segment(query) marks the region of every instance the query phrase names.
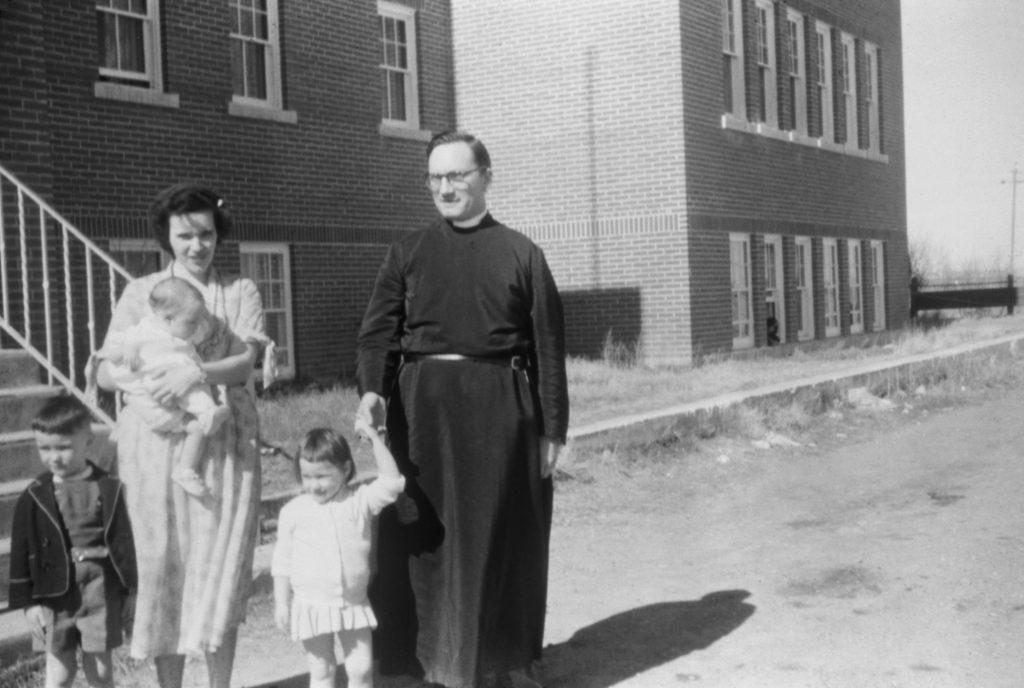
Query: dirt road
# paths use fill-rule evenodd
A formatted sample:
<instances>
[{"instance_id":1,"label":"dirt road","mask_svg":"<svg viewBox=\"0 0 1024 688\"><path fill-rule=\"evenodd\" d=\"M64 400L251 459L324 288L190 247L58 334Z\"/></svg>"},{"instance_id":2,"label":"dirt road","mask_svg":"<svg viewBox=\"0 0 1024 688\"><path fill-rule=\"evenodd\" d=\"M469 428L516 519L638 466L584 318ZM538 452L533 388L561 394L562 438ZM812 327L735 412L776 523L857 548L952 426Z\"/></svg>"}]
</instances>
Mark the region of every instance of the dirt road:
<instances>
[{"instance_id":1,"label":"dirt road","mask_svg":"<svg viewBox=\"0 0 1024 688\"><path fill-rule=\"evenodd\" d=\"M969 407L922 414L920 410L819 417L797 440L802 446L757 449L748 441L707 440L685 450L673 445L645 452L642 462L633 463L621 452L584 456L569 470L575 478L558 483L544 677L548 688L672 687L727 688L1020 688L1024 677L1024 390ZM301 651L271 627L266 601L257 603L240 639L236 685L305 687ZM188 685L205 685L201 664L190 661Z\"/></svg>"},{"instance_id":2,"label":"dirt road","mask_svg":"<svg viewBox=\"0 0 1024 688\"><path fill-rule=\"evenodd\" d=\"M585 489L564 490L560 522L554 530L546 670L550 688L662 687L686 684L709 688L856 688L893 687L1020 688L1024 683L1024 393L1020 391L976 406L920 415L896 410L879 415L828 419L802 439L819 445L758 450L736 443L682 457L680 466L665 461L663 475L644 478L646 493L623 487L637 502L629 509L616 497L592 505Z\"/></svg>"}]
</instances>

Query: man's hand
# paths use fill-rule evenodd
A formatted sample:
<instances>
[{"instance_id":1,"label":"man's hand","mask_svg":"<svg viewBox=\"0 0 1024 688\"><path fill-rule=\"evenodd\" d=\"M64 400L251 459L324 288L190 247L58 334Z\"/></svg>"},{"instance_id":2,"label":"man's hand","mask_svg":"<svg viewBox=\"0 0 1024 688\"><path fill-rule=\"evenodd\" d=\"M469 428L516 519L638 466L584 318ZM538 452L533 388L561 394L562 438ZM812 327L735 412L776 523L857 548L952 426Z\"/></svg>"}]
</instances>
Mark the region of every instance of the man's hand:
<instances>
[{"instance_id":1,"label":"man's hand","mask_svg":"<svg viewBox=\"0 0 1024 688\"><path fill-rule=\"evenodd\" d=\"M356 425L355 429L358 434L359 430L359 422L363 423L373 429L379 434L383 433L385 428L386 414L386 404L384 398L373 392L366 392L362 397L356 415Z\"/></svg>"},{"instance_id":2,"label":"man's hand","mask_svg":"<svg viewBox=\"0 0 1024 688\"><path fill-rule=\"evenodd\" d=\"M547 437L540 437L540 457L541 463L540 470L541 478L546 479L552 475L560 453L564 446L562 443Z\"/></svg>"}]
</instances>

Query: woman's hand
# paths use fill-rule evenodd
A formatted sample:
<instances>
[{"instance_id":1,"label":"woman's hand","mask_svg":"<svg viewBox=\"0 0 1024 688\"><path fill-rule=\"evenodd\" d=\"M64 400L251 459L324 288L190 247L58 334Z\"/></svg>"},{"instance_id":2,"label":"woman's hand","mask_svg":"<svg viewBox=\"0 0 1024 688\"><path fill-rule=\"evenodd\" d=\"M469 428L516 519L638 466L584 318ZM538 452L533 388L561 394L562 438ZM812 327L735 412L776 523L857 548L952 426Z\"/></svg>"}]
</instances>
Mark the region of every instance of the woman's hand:
<instances>
[{"instance_id":1,"label":"woman's hand","mask_svg":"<svg viewBox=\"0 0 1024 688\"><path fill-rule=\"evenodd\" d=\"M155 373L149 386L150 394L157 403L166 406L172 405L179 399L193 386L203 381L204 375L199 365L179 366L168 365Z\"/></svg>"}]
</instances>

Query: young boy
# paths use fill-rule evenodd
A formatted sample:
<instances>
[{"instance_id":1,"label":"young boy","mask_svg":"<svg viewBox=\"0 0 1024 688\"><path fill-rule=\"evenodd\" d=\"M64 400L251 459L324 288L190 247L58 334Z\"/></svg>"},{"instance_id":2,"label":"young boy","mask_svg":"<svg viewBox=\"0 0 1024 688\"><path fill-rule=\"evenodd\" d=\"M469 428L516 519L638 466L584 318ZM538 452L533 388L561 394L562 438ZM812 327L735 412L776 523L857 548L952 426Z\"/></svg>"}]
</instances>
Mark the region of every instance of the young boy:
<instances>
[{"instance_id":1,"label":"young boy","mask_svg":"<svg viewBox=\"0 0 1024 688\"><path fill-rule=\"evenodd\" d=\"M60 395L45 402L32 422L38 454L47 471L36 477L16 502L11 536L9 608L24 608L36 650L46 650L46 688L70 687L77 671L76 649L82 647L82 669L90 686L108 688L113 686L110 650L122 643L122 610L129 593L136 588L135 550L120 482L89 461L93 446L90 411L72 395Z\"/></svg>"},{"instance_id":2,"label":"young boy","mask_svg":"<svg viewBox=\"0 0 1024 688\"><path fill-rule=\"evenodd\" d=\"M97 359L105 358L112 363L111 374L119 389L132 397L131 402L152 429L163 432L182 432L186 434L180 461L171 476L188 494L202 498L209 493L199 474L207 437L214 433L231 414L229 407L215 400L210 386L201 381L191 386L180 399L170 407L160 404L149 394L154 377L170 366L198 366L202 363L196 349L217 334L218 325L207 309L202 294L184 279L169 277L156 284L149 295L149 305L152 312L136 325L111 338L96 355ZM227 398L223 388L219 393L222 402Z\"/></svg>"}]
</instances>

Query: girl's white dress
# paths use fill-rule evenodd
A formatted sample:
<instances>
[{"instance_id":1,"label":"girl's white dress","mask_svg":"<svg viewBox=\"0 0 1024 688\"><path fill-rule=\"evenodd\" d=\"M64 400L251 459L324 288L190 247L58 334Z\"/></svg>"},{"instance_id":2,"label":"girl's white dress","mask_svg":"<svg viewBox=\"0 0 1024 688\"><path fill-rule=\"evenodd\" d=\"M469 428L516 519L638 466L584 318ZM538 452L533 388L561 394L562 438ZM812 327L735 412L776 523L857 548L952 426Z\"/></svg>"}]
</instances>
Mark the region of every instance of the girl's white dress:
<instances>
[{"instance_id":1,"label":"girl's white dress","mask_svg":"<svg viewBox=\"0 0 1024 688\"><path fill-rule=\"evenodd\" d=\"M367 597L369 578L373 520L385 506L394 502L404 488L404 477L393 478L381 477L354 489L345 488L331 501L320 504L307 494L301 494L287 503L279 514L276 543L272 559L271 575L288 577L293 593L291 612L291 633L293 640L304 640L318 635L362 628L375 628L377 623Z\"/></svg>"}]
</instances>

